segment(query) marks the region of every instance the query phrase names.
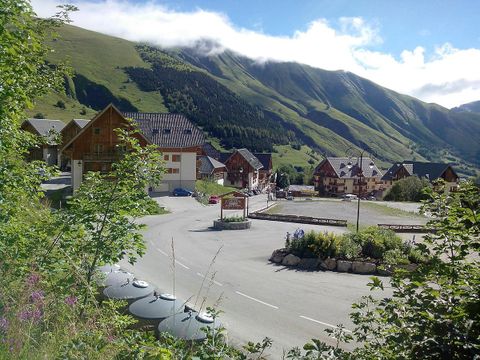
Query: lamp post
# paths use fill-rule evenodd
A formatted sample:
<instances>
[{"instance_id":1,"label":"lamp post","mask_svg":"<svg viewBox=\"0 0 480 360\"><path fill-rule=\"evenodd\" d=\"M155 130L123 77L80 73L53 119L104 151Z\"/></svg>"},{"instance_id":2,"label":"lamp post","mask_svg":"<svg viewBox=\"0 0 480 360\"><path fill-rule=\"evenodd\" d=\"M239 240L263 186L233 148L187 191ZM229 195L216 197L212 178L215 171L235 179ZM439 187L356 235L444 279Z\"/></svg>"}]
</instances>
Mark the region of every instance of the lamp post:
<instances>
[{"instance_id":1,"label":"lamp post","mask_svg":"<svg viewBox=\"0 0 480 360\"><path fill-rule=\"evenodd\" d=\"M363 156L366 151L362 149L357 154L357 163L358 171L356 175L358 178L358 195L357 206L356 227L356 233L358 233L359 229L360 204L361 199L362 185L362 177L364 177L363 170ZM350 169L354 166L350 160L347 166ZM374 164L372 160L369 165L370 169L374 168ZM353 149L349 149L350 151Z\"/></svg>"}]
</instances>

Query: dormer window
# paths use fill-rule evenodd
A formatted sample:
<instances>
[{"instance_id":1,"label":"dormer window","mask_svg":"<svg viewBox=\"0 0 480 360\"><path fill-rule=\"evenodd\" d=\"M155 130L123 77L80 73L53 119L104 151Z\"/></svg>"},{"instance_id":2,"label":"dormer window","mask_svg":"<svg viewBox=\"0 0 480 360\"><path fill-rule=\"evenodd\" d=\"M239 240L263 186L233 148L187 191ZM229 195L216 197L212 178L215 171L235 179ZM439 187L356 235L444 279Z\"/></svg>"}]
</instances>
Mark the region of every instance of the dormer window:
<instances>
[{"instance_id":1,"label":"dormer window","mask_svg":"<svg viewBox=\"0 0 480 360\"><path fill-rule=\"evenodd\" d=\"M192 134L192 130L190 129L184 129L183 133L186 134Z\"/></svg>"},{"instance_id":2,"label":"dormer window","mask_svg":"<svg viewBox=\"0 0 480 360\"><path fill-rule=\"evenodd\" d=\"M159 133L159 129L153 129L152 131L152 135L158 135Z\"/></svg>"},{"instance_id":3,"label":"dormer window","mask_svg":"<svg viewBox=\"0 0 480 360\"><path fill-rule=\"evenodd\" d=\"M171 133L171 129L163 129L163 134L170 134Z\"/></svg>"}]
</instances>

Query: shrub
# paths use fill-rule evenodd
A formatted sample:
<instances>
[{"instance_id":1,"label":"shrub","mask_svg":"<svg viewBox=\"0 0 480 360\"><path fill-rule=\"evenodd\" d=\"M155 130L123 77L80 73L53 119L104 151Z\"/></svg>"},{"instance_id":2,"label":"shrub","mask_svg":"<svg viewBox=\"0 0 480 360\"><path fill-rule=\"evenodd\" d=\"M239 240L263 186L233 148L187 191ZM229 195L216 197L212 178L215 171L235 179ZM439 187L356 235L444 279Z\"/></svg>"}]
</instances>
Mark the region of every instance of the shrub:
<instances>
[{"instance_id":1,"label":"shrub","mask_svg":"<svg viewBox=\"0 0 480 360\"><path fill-rule=\"evenodd\" d=\"M385 252L383 258L384 263L390 265L404 265L409 264L409 260L407 255L406 254L401 251L403 250L396 248L398 249L392 249Z\"/></svg>"},{"instance_id":2,"label":"shrub","mask_svg":"<svg viewBox=\"0 0 480 360\"><path fill-rule=\"evenodd\" d=\"M390 230L372 226L360 232L355 239L362 248L362 255L376 259L382 259L387 250L401 249L403 245L403 240Z\"/></svg>"},{"instance_id":3,"label":"shrub","mask_svg":"<svg viewBox=\"0 0 480 360\"><path fill-rule=\"evenodd\" d=\"M242 216L233 216L229 217L226 217L221 221L229 223L234 222L240 222L245 221L245 218Z\"/></svg>"},{"instance_id":4,"label":"shrub","mask_svg":"<svg viewBox=\"0 0 480 360\"><path fill-rule=\"evenodd\" d=\"M310 255L311 252L310 247L314 244L316 235L315 236L315 232L311 231L306 234L301 229L297 229L293 234L287 233L285 246L287 250L297 256L304 257L304 255Z\"/></svg>"},{"instance_id":5,"label":"shrub","mask_svg":"<svg viewBox=\"0 0 480 360\"><path fill-rule=\"evenodd\" d=\"M424 193L424 189L430 187L430 183L425 179L421 179L416 176L411 176L406 178L399 180L390 188L389 192L385 195L384 200L389 201L418 201L426 199L427 195Z\"/></svg>"},{"instance_id":6,"label":"shrub","mask_svg":"<svg viewBox=\"0 0 480 360\"><path fill-rule=\"evenodd\" d=\"M337 255L339 245L342 239L341 237L333 233L323 232L316 233L312 232L314 236L313 240L313 244L309 245L309 249L317 256L321 258L334 257Z\"/></svg>"},{"instance_id":7,"label":"shrub","mask_svg":"<svg viewBox=\"0 0 480 360\"><path fill-rule=\"evenodd\" d=\"M359 257L361 253L362 248L356 240L357 234L350 233L343 235L338 246L337 252L338 256L347 260L353 260Z\"/></svg>"}]
</instances>

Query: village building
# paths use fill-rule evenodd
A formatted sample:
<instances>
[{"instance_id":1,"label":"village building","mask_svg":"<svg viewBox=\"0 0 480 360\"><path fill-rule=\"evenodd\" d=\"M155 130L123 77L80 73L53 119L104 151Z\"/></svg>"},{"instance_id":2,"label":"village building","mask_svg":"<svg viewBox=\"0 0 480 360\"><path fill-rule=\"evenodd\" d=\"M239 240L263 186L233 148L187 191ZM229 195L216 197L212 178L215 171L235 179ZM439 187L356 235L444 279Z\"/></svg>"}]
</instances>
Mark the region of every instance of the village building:
<instances>
[{"instance_id":1,"label":"village building","mask_svg":"<svg viewBox=\"0 0 480 360\"><path fill-rule=\"evenodd\" d=\"M246 148L236 150L232 153L221 153L220 161L226 165L227 169L224 185L239 188L245 188L250 190L259 188L260 184L260 171L263 167L263 166L259 159Z\"/></svg>"},{"instance_id":2,"label":"village building","mask_svg":"<svg viewBox=\"0 0 480 360\"><path fill-rule=\"evenodd\" d=\"M65 145L62 151L71 159L72 179L72 186L74 191L79 187L84 175L87 171L97 171L106 172L110 171L112 163L120 158L126 149L122 147L114 129L130 126L127 118L133 119L137 124L140 131L134 135L139 140L141 147L153 143L163 154L167 171L160 186L151 190L158 191L171 191L175 188L180 187L194 190L197 172L196 165L196 159L205 141L203 132L182 115L172 114L146 113L122 113L111 104L92 119L78 134Z\"/></svg>"},{"instance_id":3,"label":"village building","mask_svg":"<svg viewBox=\"0 0 480 360\"><path fill-rule=\"evenodd\" d=\"M27 158L28 161L41 160L50 165L55 165L59 164L59 144L61 136L60 135L62 130L65 126L64 122L60 120L40 119L26 119L21 126L22 130L27 131L41 138L41 143L36 147L30 149Z\"/></svg>"},{"instance_id":4,"label":"village building","mask_svg":"<svg viewBox=\"0 0 480 360\"><path fill-rule=\"evenodd\" d=\"M314 183L315 189L321 196L341 196L347 194L355 194L361 196L366 196L374 193L378 191L383 191L384 186L381 180L382 174L381 172L369 157L364 157L360 167L359 160L346 157L326 157L316 168L314 172Z\"/></svg>"},{"instance_id":5,"label":"village building","mask_svg":"<svg viewBox=\"0 0 480 360\"><path fill-rule=\"evenodd\" d=\"M458 176L450 164L442 163L407 161L400 163L394 163L381 179L386 188L391 187L395 181L411 176L416 176L427 180L432 183L440 179L444 179L447 190L451 191L455 191L458 186L459 178Z\"/></svg>"},{"instance_id":6,"label":"village building","mask_svg":"<svg viewBox=\"0 0 480 360\"><path fill-rule=\"evenodd\" d=\"M258 189L264 189L270 186L271 177L272 177L273 170L272 153L254 153L254 156L259 160L263 167L259 171L259 182Z\"/></svg>"},{"instance_id":7,"label":"village building","mask_svg":"<svg viewBox=\"0 0 480 360\"><path fill-rule=\"evenodd\" d=\"M61 144L59 148L61 150L71 140L87 125L90 120L84 119L73 119L65 125L65 126L61 131ZM71 170L71 160L68 156L64 156L60 150L59 155L59 160L58 164L59 164L61 170Z\"/></svg>"},{"instance_id":8,"label":"village building","mask_svg":"<svg viewBox=\"0 0 480 360\"><path fill-rule=\"evenodd\" d=\"M209 156L201 155L197 157L198 170L197 175L197 179L202 180L207 180L215 182L221 185L225 184L224 183L224 179L226 171L226 166L222 163L215 159Z\"/></svg>"}]
</instances>

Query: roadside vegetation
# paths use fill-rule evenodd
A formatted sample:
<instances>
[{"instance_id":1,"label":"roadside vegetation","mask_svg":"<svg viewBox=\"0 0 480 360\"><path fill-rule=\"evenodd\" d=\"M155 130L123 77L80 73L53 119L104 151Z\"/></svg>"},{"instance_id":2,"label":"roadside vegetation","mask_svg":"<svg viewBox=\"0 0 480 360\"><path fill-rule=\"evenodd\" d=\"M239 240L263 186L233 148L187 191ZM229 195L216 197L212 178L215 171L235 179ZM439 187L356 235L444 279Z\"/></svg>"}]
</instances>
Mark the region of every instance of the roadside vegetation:
<instances>
[{"instance_id":1,"label":"roadside vegetation","mask_svg":"<svg viewBox=\"0 0 480 360\"><path fill-rule=\"evenodd\" d=\"M416 250L413 242L405 242L391 230L381 228L372 226L362 230L358 233L350 232L342 235L326 232L318 232L310 231L303 235L298 231L292 236L287 233L285 247L288 252L293 254L302 258L310 258L317 257L321 259L334 258L345 260L352 260L369 261L388 266L405 265L411 263L419 264L426 260L418 250Z\"/></svg>"},{"instance_id":2,"label":"roadside vegetation","mask_svg":"<svg viewBox=\"0 0 480 360\"><path fill-rule=\"evenodd\" d=\"M421 179L416 176L410 176L406 178L402 179L395 182L384 197L384 201L403 201L418 202L427 199L429 195L426 195L425 190L431 187L431 185L427 179Z\"/></svg>"}]
</instances>

